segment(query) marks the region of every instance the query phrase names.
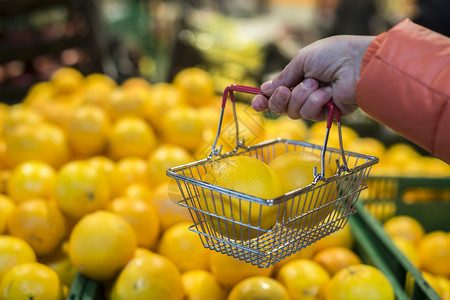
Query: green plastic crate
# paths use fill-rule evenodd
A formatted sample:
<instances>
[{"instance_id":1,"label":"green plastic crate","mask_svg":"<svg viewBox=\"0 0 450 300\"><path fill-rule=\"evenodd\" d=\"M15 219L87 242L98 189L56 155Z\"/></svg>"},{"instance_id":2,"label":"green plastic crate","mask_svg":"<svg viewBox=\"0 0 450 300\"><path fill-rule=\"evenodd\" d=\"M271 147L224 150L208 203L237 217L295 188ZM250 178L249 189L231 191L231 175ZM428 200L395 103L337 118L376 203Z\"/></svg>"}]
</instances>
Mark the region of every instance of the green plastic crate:
<instances>
[{"instance_id":1,"label":"green plastic crate","mask_svg":"<svg viewBox=\"0 0 450 300\"><path fill-rule=\"evenodd\" d=\"M365 203L367 211L371 212L381 223L396 215L405 215L413 217L421 223L427 232L438 230L442 230L446 231L450 230L450 224L448 216L448 212L450 212L450 177L433 178L427 177L420 178L410 177L376 177L370 176L367 181L369 188L361 194L360 201ZM440 192L444 198L438 199L434 199L430 198L429 201L423 203L419 202L411 203L407 198L407 193L412 191L412 194L420 189L427 189L428 193Z\"/></svg>"},{"instance_id":2,"label":"green plastic crate","mask_svg":"<svg viewBox=\"0 0 450 300\"><path fill-rule=\"evenodd\" d=\"M387 277L393 287L397 299L426 300L424 299L437 300L441 299L430 285L425 280L418 269L400 252L387 235L382 227L381 223L365 211L363 201L356 204L357 213L349 219L349 224L355 240L355 250L361 258L363 262L374 266L381 270Z\"/></svg>"}]
</instances>

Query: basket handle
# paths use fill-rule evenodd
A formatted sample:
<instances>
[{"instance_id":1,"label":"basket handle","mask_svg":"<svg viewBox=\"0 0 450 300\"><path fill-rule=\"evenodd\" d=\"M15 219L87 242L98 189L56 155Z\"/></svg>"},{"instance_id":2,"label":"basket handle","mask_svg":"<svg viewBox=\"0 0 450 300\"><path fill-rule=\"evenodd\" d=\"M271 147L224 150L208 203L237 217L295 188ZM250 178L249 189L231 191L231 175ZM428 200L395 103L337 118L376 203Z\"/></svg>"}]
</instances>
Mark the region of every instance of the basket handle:
<instances>
[{"instance_id":1,"label":"basket handle","mask_svg":"<svg viewBox=\"0 0 450 300\"><path fill-rule=\"evenodd\" d=\"M325 176L325 157L328 141L330 131L333 123L333 119L336 119L338 130L340 151L343 163L341 166L338 159L336 159L336 163L338 167L338 174L344 171L349 171L345 155L343 148L343 142L341 128L341 113L339 109L335 104L333 100L331 100L326 104L329 109L329 114L326 127L326 132L323 146L321 152L321 173L317 174L317 169L318 168L314 167L314 184L321 180L326 181Z\"/></svg>"},{"instance_id":2,"label":"basket handle","mask_svg":"<svg viewBox=\"0 0 450 300\"><path fill-rule=\"evenodd\" d=\"M233 111L234 119L236 130L236 148L233 150L236 151L240 148L245 148L244 141L239 139L239 128L236 110L235 105L234 91L240 92L257 95L259 94L263 94L260 88L246 86L233 84L227 87L226 87L223 94L221 110L218 127L215 139L213 143L212 149L210 154L208 158L219 155L221 151L222 147L216 148L217 142L220 135L226 103L229 96L233 106Z\"/></svg>"}]
</instances>

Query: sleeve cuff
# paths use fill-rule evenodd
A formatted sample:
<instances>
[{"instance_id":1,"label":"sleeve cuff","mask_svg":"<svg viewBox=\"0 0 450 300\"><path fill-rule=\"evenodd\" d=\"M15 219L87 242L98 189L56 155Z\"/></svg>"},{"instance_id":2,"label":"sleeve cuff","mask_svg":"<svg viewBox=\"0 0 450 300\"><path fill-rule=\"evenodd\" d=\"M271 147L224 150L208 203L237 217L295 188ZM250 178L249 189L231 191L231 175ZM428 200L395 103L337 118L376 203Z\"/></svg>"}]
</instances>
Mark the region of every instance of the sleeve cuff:
<instances>
[{"instance_id":1,"label":"sleeve cuff","mask_svg":"<svg viewBox=\"0 0 450 300\"><path fill-rule=\"evenodd\" d=\"M366 67L379 48L386 38L387 36L387 32L383 32L374 39L367 49L363 58L361 66L360 73L361 74L363 73Z\"/></svg>"}]
</instances>

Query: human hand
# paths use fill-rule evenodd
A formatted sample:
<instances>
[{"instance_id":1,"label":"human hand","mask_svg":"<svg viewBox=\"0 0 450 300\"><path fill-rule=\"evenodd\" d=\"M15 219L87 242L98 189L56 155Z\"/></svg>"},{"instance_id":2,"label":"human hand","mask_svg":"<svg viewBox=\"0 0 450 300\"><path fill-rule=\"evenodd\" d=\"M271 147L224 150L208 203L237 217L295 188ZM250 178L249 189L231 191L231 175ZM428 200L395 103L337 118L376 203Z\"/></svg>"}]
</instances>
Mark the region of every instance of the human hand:
<instances>
[{"instance_id":1,"label":"human hand","mask_svg":"<svg viewBox=\"0 0 450 300\"><path fill-rule=\"evenodd\" d=\"M371 36L335 36L317 41L299 50L295 56L282 72L271 81L263 83L261 87L263 94L255 96L252 102L252 107L257 111L271 110L277 114L286 114L293 119L303 118L318 121L326 120L329 110L326 105L332 98L342 115L351 113L358 108L355 98L355 85L358 80L362 61L367 48L375 37Z\"/></svg>"}]
</instances>

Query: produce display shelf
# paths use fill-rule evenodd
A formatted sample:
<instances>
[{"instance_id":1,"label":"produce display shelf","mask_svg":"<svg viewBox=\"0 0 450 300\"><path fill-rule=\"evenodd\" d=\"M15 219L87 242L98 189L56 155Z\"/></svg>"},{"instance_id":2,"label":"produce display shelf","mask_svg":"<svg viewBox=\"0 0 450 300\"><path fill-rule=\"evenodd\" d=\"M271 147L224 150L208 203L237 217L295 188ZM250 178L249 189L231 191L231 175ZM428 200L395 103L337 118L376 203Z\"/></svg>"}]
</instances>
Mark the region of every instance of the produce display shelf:
<instances>
[{"instance_id":1,"label":"produce display shelf","mask_svg":"<svg viewBox=\"0 0 450 300\"><path fill-rule=\"evenodd\" d=\"M356 204L357 213L353 215L349 218L349 222L355 242L355 251L360 257L365 264L372 265L382 271L387 277L391 283L397 300L405 300L409 299L416 300L438 300L440 298L429 284L425 280L421 274L399 250L395 246L382 228L381 223L364 210L364 203L360 201ZM78 273L72 285L67 300L106 300L102 284L86 277Z\"/></svg>"}]
</instances>

